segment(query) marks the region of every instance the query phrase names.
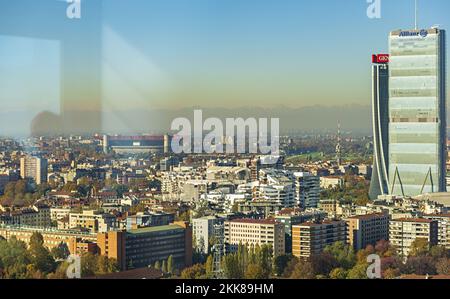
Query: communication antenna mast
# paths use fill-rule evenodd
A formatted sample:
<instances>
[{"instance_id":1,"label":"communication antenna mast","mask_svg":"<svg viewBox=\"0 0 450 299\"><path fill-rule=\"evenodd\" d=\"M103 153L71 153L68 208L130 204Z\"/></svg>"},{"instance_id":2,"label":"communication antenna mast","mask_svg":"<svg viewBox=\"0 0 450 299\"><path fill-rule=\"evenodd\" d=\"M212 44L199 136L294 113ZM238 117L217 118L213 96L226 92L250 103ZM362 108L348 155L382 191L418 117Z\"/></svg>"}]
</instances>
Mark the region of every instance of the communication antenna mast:
<instances>
[{"instance_id":1,"label":"communication antenna mast","mask_svg":"<svg viewBox=\"0 0 450 299\"><path fill-rule=\"evenodd\" d=\"M213 269L214 275L216 279L220 279L223 278L222 259L225 253L224 238L224 225L221 221L221 223L215 224L214 227L214 235L215 243L212 248L213 252Z\"/></svg>"},{"instance_id":2,"label":"communication antenna mast","mask_svg":"<svg viewBox=\"0 0 450 299\"><path fill-rule=\"evenodd\" d=\"M340 166L342 162L341 153L341 125L339 121L338 123L337 141L336 150L336 160L339 166Z\"/></svg>"}]
</instances>

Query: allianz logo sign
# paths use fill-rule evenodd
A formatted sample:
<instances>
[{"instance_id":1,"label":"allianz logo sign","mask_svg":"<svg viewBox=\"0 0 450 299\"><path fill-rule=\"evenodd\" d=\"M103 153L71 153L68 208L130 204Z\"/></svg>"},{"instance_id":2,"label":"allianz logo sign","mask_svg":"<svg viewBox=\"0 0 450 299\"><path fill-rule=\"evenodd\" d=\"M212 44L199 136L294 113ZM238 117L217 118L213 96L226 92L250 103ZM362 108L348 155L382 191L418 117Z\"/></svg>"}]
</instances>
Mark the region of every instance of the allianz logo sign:
<instances>
[{"instance_id":1,"label":"allianz logo sign","mask_svg":"<svg viewBox=\"0 0 450 299\"><path fill-rule=\"evenodd\" d=\"M415 32L409 31L404 31L400 32L399 36L402 37L417 37L419 36L424 38L428 36L428 31L426 30L422 30L418 31L413 31Z\"/></svg>"}]
</instances>

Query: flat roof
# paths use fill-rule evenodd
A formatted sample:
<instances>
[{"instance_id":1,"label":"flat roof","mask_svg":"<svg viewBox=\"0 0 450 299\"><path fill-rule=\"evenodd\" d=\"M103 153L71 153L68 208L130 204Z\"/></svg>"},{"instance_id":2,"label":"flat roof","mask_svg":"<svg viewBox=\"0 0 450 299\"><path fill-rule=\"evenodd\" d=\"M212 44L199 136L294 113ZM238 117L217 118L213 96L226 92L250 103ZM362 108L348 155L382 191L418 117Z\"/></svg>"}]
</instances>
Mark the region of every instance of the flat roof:
<instances>
[{"instance_id":1,"label":"flat roof","mask_svg":"<svg viewBox=\"0 0 450 299\"><path fill-rule=\"evenodd\" d=\"M419 218L401 218L397 219L390 220L393 222L407 222L424 223L429 223L434 222L434 220Z\"/></svg>"},{"instance_id":2,"label":"flat roof","mask_svg":"<svg viewBox=\"0 0 450 299\"><path fill-rule=\"evenodd\" d=\"M276 223L275 219L253 219L243 218L241 219L235 219L227 221L229 222L236 223L240 223L257 224L274 224Z\"/></svg>"},{"instance_id":3,"label":"flat roof","mask_svg":"<svg viewBox=\"0 0 450 299\"><path fill-rule=\"evenodd\" d=\"M346 218L347 219L358 219L362 220L369 219L379 216L380 217L384 216L388 216L387 214L379 213L370 213L372 214L357 215Z\"/></svg>"},{"instance_id":4,"label":"flat roof","mask_svg":"<svg viewBox=\"0 0 450 299\"><path fill-rule=\"evenodd\" d=\"M178 225L172 224L168 225L140 228L132 230L128 230L127 233L134 234L150 233L155 232L163 231L168 230L184 230L184 228Z\"/></svg>"}]
</instances>

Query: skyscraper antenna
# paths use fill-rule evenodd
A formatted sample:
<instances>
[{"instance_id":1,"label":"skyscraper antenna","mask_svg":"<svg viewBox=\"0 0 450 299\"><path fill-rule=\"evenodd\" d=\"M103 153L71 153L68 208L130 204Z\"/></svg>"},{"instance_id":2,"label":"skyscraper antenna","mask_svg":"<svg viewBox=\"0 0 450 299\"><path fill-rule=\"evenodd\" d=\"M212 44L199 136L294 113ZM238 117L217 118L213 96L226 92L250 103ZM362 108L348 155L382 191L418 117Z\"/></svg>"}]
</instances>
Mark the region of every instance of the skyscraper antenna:
<instances>
[{"instance_id":1,"label":"skyscraper antenna","mask_svg":"<svg viewBox=\"0 0 450 299\"><path fill-rule=\"evenodd\" d=\"M415 30L418 30L418 0L415 0Z\"/></svg>"}]
</instances>

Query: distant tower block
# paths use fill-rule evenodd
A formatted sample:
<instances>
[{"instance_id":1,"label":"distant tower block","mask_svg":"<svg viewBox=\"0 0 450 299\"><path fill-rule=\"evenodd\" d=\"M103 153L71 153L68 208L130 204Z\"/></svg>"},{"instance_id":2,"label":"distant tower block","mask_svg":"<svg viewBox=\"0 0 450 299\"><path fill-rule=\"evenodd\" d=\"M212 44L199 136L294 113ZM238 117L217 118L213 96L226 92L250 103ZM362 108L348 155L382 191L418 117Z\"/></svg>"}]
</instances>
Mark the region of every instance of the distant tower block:
<instances>
[{"instance_id":1,"label":"distant tower block","mask_svg":"<svg viewBox=\"0 0 450 299\"><path fill-rule=\"evenodd\" d=\"M109 151L109 148L108 135L104 135L103 138L103 150L106 155Z\"/></svg>"},{"instance_id":2,"label":"distant tower block","mask_svg":"<svg viewBox=\"0 0 450 299\"><path fill-rule=\"evenodd\" d=\"M165 136L164 134L164 154L169 154L171 152L170 149L170 145L171 141L170 140L170 136L166 134Z\"/></svg>"}]
</instances>

